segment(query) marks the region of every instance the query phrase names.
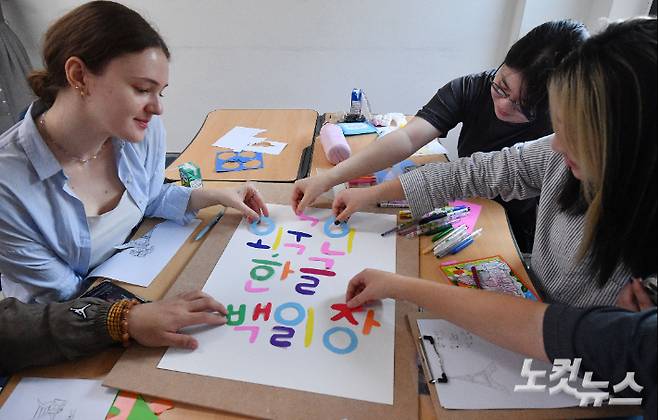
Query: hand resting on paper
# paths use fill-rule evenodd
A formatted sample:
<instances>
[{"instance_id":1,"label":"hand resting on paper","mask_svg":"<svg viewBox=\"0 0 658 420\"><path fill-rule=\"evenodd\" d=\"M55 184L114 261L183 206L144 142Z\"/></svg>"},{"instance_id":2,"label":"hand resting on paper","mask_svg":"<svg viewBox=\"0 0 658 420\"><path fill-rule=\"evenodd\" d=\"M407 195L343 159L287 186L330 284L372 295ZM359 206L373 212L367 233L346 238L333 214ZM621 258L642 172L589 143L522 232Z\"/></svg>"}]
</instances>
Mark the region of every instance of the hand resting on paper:
<instances>
[{"instance_id":1,"label":"hand resting on paper","mask_svg":"<svg viewBox=\"0 0 658 420\"><path fill-rule=\"evenodd\" d=\"M386 298L390 298L399 299L399 288L410 287L409 283L415 280L414 279L394 273L373 269L365 269L352 278L348 285L346 295L346 302L348 307L353 308L378 300Z\"/></svg>"},{"instance_id":2,"label":"hand resting on paper","mask_svg":"<svg viewBox=\"0 0 658 420\"><path fill-rule=\"evenodd\" d=\"M326 180L326 179L320 176L315 176L299 180L295 182L291 200L291 206L295 214L303 213L307 206L312 205L319 196L330 189L331 185Z\"/></svg>"},{"instance_id":3,"label":"hand resting on paper","mask_svg":"<svg viewBox=\"0 0 658 420\"><path fill-rule=\"evenodd\" d=\"M400 200L406 198L400 181L397 178L372 187L364 188L352 188L341 191L335 198L332 204L332 211L335 216L337 221L342 222L346 221L354 213L367 207L376 205L379 201L394 200Z\"/></svg>"},{"instance_id":4,"label":"hand resting on paper","mask_svg":"<svg viewBox=\"0 0 658 420\"><path fill-rule=\"evenodd\" d=\"M191 336L177 332L184 327L203 324L212 325L222 325L226 323L227 310L223 305L208 295L200 291L190 291L174 297L154 302L137 305L130 310L128 317L128 327L130 336L142 345L151 347L170 346L191 349L197 348L198 342Z\"/></svg>"},{"instance_id":5,"label":"hand resting on paper","mask_svg":"<svg viewBox=\"0 0 658 420\"><path fill-rule=\"evenodd\" d=\"M262 215L269 216L269 211L260 194L256 188L252 183L248 182L237 188L196 189L192 191L188 205L188 209L197 211L203 208L219 204L236 209L251 222L259 219Z\"/></svg>"},{"instance_id":6,"label":"hand resting on paper","mask_svg":"<svg viewBox=\"0 0 658 420\"><path fill-rule=\"evenodd\" d=\"M332 212L336 218L336 220L342 222L347 221L352 214L366 207L375 205L378 201L378 197L374 188L352 188L341 191L335 198L332 204Z\"/></svg>"}]
</instances>

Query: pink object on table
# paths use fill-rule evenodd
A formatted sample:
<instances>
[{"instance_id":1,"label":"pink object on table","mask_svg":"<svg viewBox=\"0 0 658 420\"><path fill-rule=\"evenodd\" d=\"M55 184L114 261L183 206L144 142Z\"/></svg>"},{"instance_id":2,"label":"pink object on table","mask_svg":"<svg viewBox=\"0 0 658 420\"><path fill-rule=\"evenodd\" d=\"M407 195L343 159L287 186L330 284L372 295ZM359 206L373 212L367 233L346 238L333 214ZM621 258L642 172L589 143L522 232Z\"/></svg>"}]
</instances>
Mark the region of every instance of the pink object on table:
<instances>
[{"instance_id":1,"label":"pink object on table","mask_svg":"<svg viewBox=\"0 0 658 420\"><path fill-rule=\"evenodd\" d=\"M470 211L463 217L458 220L455 224L464 224L467 226L467 230L469 234L473 232L478 218L481 211L482 206L470 202L457 200L449 203L450 206L466 206L470 208Z\"/></svg>"},{"instance_id":2,"label":"pink object on table","mask_svg":"<svg viewBox=\"0 0 658 420\"><path fill-rule=\"evenodd\" d=\"M351 150L345 138L341 128L334 124L328 123L323 125L320 131L320 140L326 156L330 163L335 165L351 156Z\"/></svg>"}]
</instances>

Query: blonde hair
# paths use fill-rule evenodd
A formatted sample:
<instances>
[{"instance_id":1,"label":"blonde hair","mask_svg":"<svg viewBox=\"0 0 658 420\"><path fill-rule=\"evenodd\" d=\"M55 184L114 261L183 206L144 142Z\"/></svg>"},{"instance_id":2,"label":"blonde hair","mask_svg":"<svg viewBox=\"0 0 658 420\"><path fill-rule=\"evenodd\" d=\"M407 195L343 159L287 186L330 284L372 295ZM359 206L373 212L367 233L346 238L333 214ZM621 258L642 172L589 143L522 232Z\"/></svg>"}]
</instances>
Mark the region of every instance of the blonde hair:
<instances>
[{"instance_id":1,"label":"blonde hair","mask_svg":"<svg viewBox=\"0 0 658 420\"><path fill-rule=\"evenodd\" d=\"M560 134L564 140L564 146L578 163L583 175L581 182L582 193L588 205L585 217L584 237L579 249L579 257L583 257L592 242L595 230L600 218L601 207L603 204L602 187L605 182L608 144L609 140L607 94L603 70L598 63L586 67L579 63L571 71L558 74L549 81L549 98L553 127L557 126L555 119L556 108L560 109L562 117L561 125L563 130Z\"/></svg>"},{"instance_id":2,"label":"blonde hair","mask_svg":"<svg viewBox=\"0 0 658 420\"><path fill-rule=\"evenodd\" d=\"M567 152L577 163L581 172L580 182L570 174L566 178L560 201L562 210L584 214L585 224L578 257L592 256L588 261L597 273L600 284L605 284L620 263L625 264L635 276L645 276L656 272L656 237L657 199L655 184L657 161L656 122L657 82L656 78L657 52L657 25L655 17L631 19L612 23L602 32L593 36L563 61L553 73L548 84L550 109L554 127L561 129L560 135ZM559 125L555 119L559 113L562 117Z\"/></svg>"}]
</instances>

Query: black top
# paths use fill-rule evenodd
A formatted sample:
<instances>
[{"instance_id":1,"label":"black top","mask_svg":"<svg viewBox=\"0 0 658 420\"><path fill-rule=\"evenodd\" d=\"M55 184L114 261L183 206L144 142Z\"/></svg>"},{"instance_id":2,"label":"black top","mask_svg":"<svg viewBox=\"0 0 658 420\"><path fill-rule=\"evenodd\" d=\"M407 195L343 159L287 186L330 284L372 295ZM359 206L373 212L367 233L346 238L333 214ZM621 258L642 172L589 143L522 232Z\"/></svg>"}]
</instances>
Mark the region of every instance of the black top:
<instances>
[{"instance_id":1,"label":"black top","mask_svg":"<svg viewBox=\"0 0 658 420\"><path fill-rule=\"evenodd\" d=\"M441 137L446 137L447 133L459 123L463 123L458 142L458 157L466 157L478 151L483 152L496 151L505 147L509 147L519 142L540 138L552 133L552 129L548 112L540 113L533 122L525 123L510 123L499 120L495 115L490 86L488 79L496 70L491 70L480 73L465 76L453 80L438 90L434 96L416 115L424 119L441 132Z\"/></svg>"},{"instance_id":2,"label":"black top","mask_svg":"<svg viewBox=\"0 0 658 420\"><path fill-rule=\"evenodd\" d=\"M552 133L549 111L539 112L535 120L527 123L510 123L499 120L495 115L490 85L488 79L496 71L492 69L481 73L464 76L453 80L438 90L434 96L416 115L430 123L441 133L440 137L446 137L447 133L459 123L463 123L458 142L458 157L467 157L476 152L485 152L496 151L520 142L537 139ZM498 200L506 209L517 242L522 251L529 252L532 247L538 198L524 200L516 200L509 202Z\"/></svg>"},{"instance_id":3,"label":"black top","mask_svg":"<svg viewBox=\"0 0 658 420\"><path fill-rule=\"evenodd\" d=\"M609 381L610 389L624 379L627 372L635 372L635 383L644 387L641 393L646 418L656 418L657 378L657 313L655 308L641 312L632 312L614 307L578 308L555 304L548 307L544 315L543 332L545 351L550 360L561 358L571 359L582 358L580 374L592 370L603 380ZM628 388L631 394L620 393L620 397L638 397Z\"/></svg>"}]
</instances>

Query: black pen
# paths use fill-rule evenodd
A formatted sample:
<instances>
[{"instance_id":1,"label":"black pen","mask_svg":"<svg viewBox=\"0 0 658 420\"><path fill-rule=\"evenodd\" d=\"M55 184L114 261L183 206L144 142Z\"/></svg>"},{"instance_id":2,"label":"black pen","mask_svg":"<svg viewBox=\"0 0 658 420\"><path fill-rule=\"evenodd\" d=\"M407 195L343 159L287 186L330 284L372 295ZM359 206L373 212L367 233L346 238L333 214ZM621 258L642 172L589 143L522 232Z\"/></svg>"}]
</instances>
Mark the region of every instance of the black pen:
<instances>
[{"instance_id":1,"label":"black pen","mask_svg":"<svg viewBox=\"0 0 658 420\"><path fill-rule=\"evenodd\" d=\"M194 241L197 241L203 238L213 226L217 224L224 214L225 210L225 207L222 207L222 208L214 218L195 236Z\"/></svg>"}]
</instances>

